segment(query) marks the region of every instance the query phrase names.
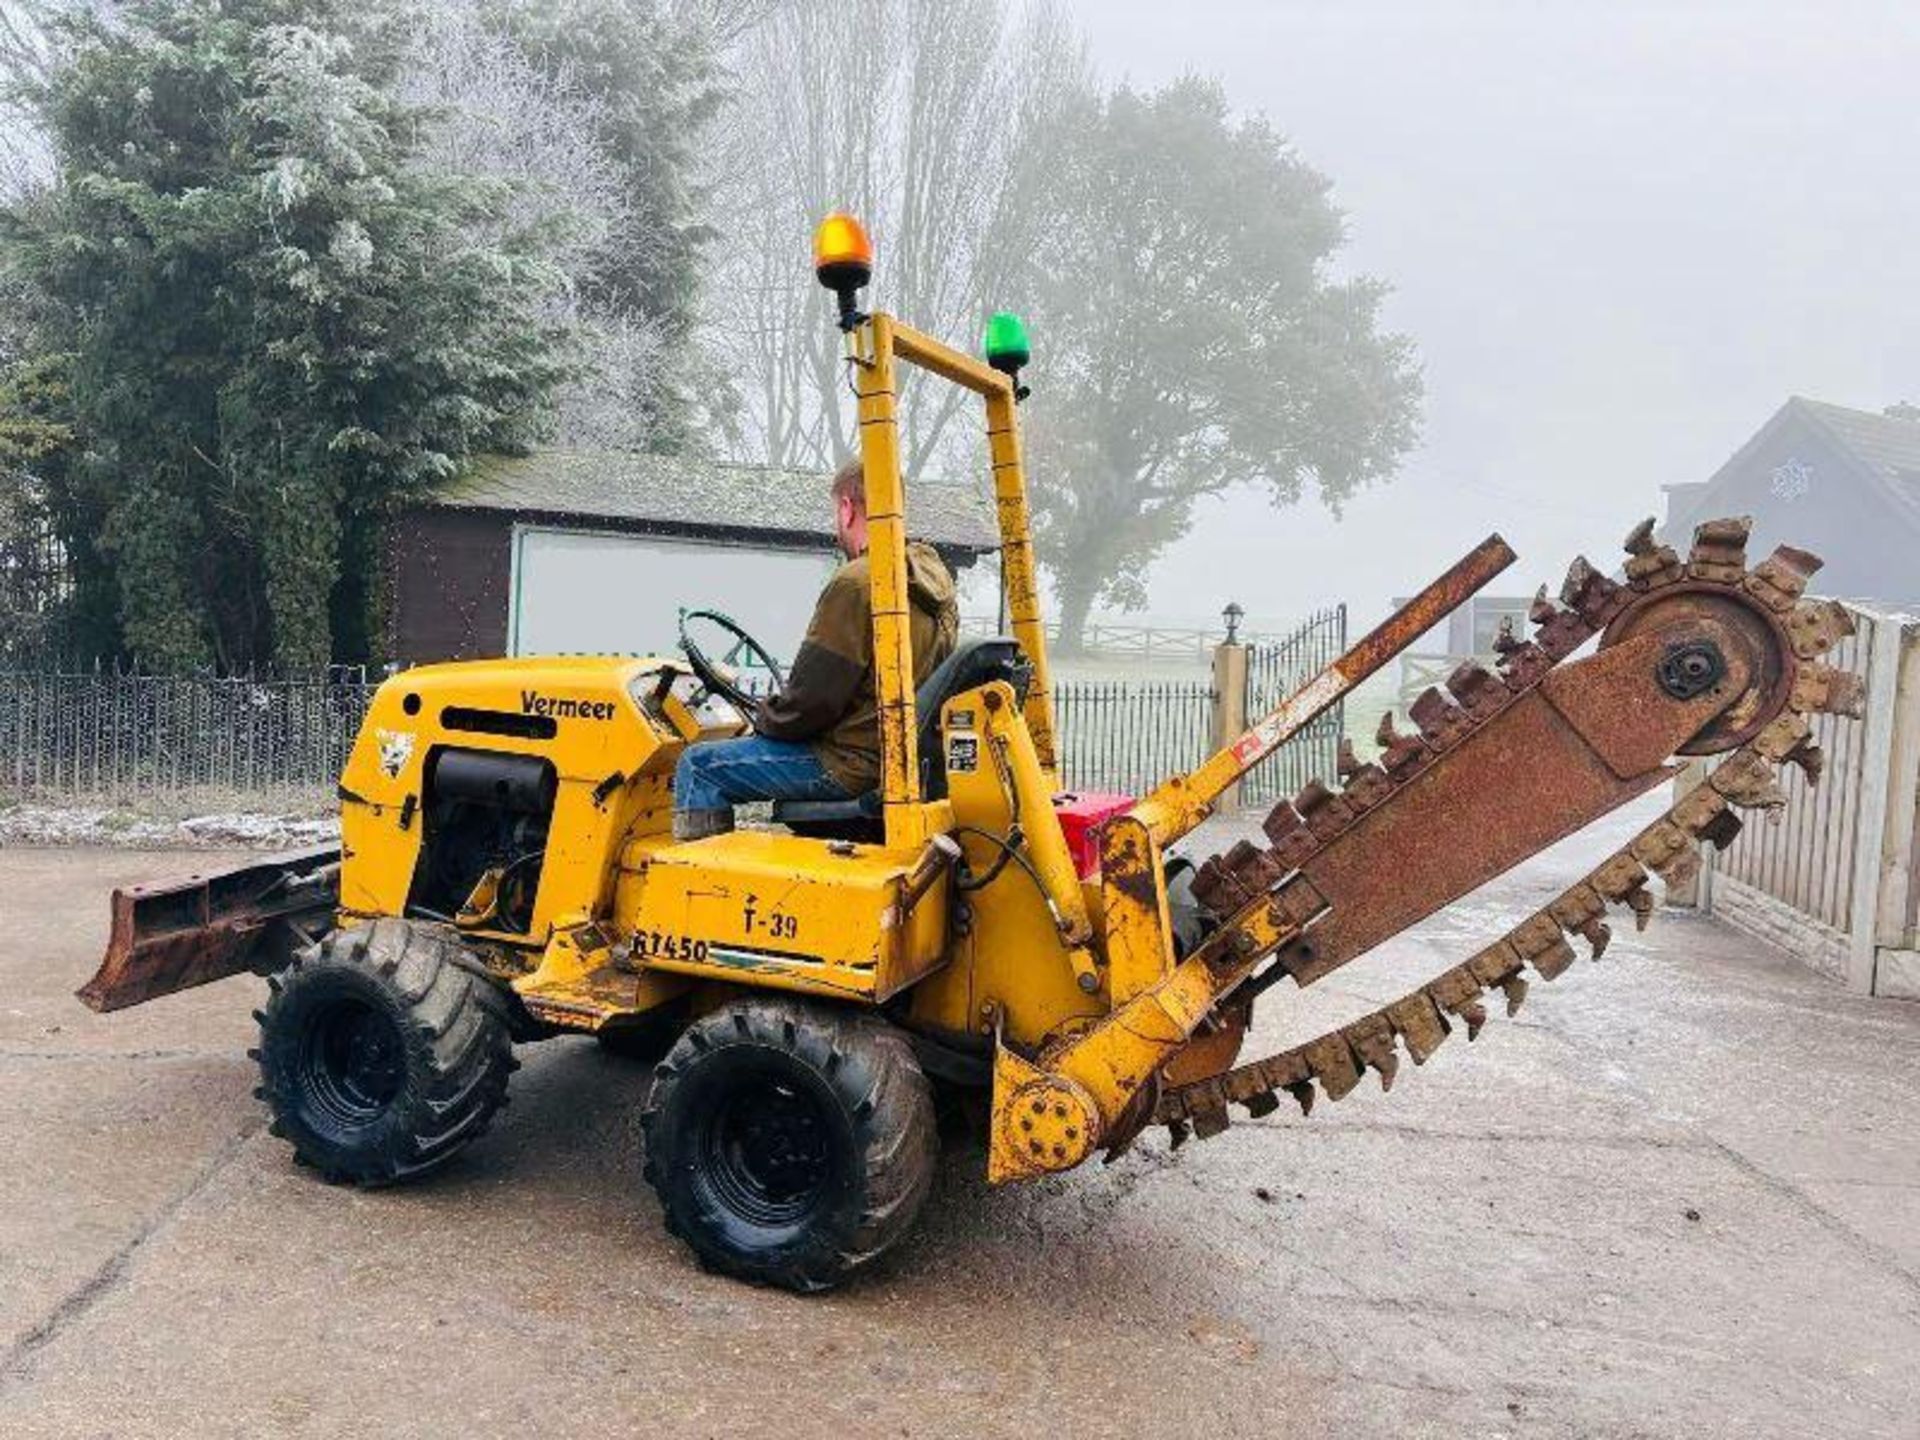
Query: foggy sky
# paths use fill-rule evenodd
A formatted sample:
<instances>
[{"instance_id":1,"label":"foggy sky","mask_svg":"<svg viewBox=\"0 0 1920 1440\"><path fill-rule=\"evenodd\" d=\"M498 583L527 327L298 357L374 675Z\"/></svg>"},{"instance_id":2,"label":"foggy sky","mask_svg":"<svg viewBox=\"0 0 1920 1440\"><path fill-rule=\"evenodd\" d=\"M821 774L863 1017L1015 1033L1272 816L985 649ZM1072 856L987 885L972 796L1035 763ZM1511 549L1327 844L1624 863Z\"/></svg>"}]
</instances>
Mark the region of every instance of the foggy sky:
<instances>
[{"instance_id":1,"label":"foggy sky","mask_svg":"<svg viewBox=\"0 0 1920 1440\"><path fill-rule=\"evenodd\" d=\"M1321 4L1220 0L1172 8L1162 0L1075 0L1073 10L1106 77L1152 87L1189 70L1221 78L1237 108L1264 111L1332 181L1352 231L1345 264L1394 284L1386 318L1419 343L1427 388L1424 442L1394 481L1353 501L1337 523L1315 502L1278 512L1252 493L1212 502L1151 575L1154 614L1199 618L1234 597L1256 615L1292 615L1326 599L1347 599L1364 625L1495 528L1522 554L1494 591L1521 592L1558 579L1577 550L1611 570L1630 524L1661 507L1661 484L1704 479L1793 392L1873 410L1920 392L1920 6L1883 4L1475 4L1454 0L1330 0Z\"/></svg>"}]
</instances>

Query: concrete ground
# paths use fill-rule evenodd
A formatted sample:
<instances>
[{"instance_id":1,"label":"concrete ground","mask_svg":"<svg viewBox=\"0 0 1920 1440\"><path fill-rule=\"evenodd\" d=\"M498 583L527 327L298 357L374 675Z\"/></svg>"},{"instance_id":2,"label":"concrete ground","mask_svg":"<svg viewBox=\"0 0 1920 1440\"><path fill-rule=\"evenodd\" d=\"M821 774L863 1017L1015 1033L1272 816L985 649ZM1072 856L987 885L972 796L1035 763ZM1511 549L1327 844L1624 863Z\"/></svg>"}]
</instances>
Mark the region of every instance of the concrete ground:
<instances>
[{"instance_id":1,"label":"concrete ground","mask_svg":"<svg viewBox=\"0 0 1920 1440\"><path fill-rule=\"evenodd\" d=\"M261 982L245 977L103 1019L69 998L98 956L109 886L177 872L184 860L165 853L7 849L0 864L0 1435L26 1436L983 1435L1914 1436L1920 1425L1920 1008L1855 999L1733 933L1682 913L1578 968L1469 1047L1459 1038L1383 1097L1373 1085L1306 1121L1279 1114L1171 1155L1158 1135L1121 1162L1027 1188L988 1192L978 1154L951 1157L917 1234L884 1272L841 1294L808 1301L707 1277L665 1232L639 1171L635 1117L648 1074L577 1040L531 1048L502 1122L446 1175L410 1189L364 1194L320 1185L265 1133L245 1052ZM1307 994L1273 993L1262 1022L1266 1042L1305 1033L1397 994L1514 919L1627 832L1618 824L1566 845Z\"/></svg>"}]
</instances>

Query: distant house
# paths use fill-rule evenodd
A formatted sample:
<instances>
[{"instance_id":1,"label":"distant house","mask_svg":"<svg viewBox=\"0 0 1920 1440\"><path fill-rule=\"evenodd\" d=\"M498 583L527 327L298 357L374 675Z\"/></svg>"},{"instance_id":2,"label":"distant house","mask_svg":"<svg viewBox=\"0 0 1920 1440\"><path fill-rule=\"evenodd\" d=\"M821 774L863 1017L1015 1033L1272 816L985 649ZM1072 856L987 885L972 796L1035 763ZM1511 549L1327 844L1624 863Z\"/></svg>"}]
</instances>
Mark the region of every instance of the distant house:
<instances>
[{"instance_id":1,"label":"distant house","mask_svg":"<svg viewBox=\"0 0 1920 1440\"><path fill-rule=\"evenodd\" d=\"M1826 561L1813 586L1821 593L1909 605L1920 604L1920 408L1902 404L1879 414L1793 396L1705 482L1665 486L1668 502L1663 538L1684 553L1695 525L1705 518L1746 514L1755 518L1748 556L1757 560L1783 541L1814 552Z\"/></svg>"},{"instance_id":2,"label":"distant house","mask_svg":"<svg viewBox=\"0 0 1920 1440\"><path fill-rule=\"evenodd\" d=\"M408 663L509 654L672 652L681 609L716 608L741 622L782 659L791 659L818 589L837 561L827 478L823 473L628 453L550 450L519 458L488 458L455 482L402 512L388 531L384 622L389 656ZM934 545L957 572L999 547L997 525L985 490L923 481L908 492L908 533Z\"/></svg>"}]
</instances>

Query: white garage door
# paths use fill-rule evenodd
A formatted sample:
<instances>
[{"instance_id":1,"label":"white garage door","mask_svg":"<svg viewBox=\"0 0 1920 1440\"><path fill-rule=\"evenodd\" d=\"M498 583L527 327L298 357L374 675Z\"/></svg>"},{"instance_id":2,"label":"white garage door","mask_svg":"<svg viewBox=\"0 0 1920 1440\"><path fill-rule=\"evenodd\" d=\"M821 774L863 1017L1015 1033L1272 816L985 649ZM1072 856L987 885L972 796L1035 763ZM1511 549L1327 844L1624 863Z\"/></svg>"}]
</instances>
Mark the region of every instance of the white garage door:
<instances>
[{"instance_id":1,"label":"white garage door","mask_svg":"<svg viewBox=\"0 0 1920 1440\"><path fill-rule=\"evenodd\" d=\"M533 527L515 527L508 647L512 655L583 653L677 653L677 623L681 609L711 608L730 615L764 643L783 664L792 660L819 591L837 563L837 552L802 552L755 549L600 532Z\"/></svg>"}]
</instances>

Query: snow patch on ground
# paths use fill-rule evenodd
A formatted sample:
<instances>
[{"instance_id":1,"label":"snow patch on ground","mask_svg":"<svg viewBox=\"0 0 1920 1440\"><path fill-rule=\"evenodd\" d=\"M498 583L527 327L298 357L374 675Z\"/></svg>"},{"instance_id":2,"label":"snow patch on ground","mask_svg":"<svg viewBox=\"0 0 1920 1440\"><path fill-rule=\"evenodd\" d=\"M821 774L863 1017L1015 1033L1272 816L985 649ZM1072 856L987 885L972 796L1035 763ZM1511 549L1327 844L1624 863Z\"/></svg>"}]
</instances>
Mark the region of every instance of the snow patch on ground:
<instances>
[{"instance_id":1,"label":"snow patch on ground","mask_svg":"<svg viewBox=\"0 0 1920 1440\"><path fill-rule=\"evenodd\" d=\"M126 848L239 848L278 850L324 844L338 839L338 816L311 813L267 813L239 810L179 815L157 814L107 806L16 804L0 804L0 845L65 846L112 846Z\"/></svg>"}]
</instances>

